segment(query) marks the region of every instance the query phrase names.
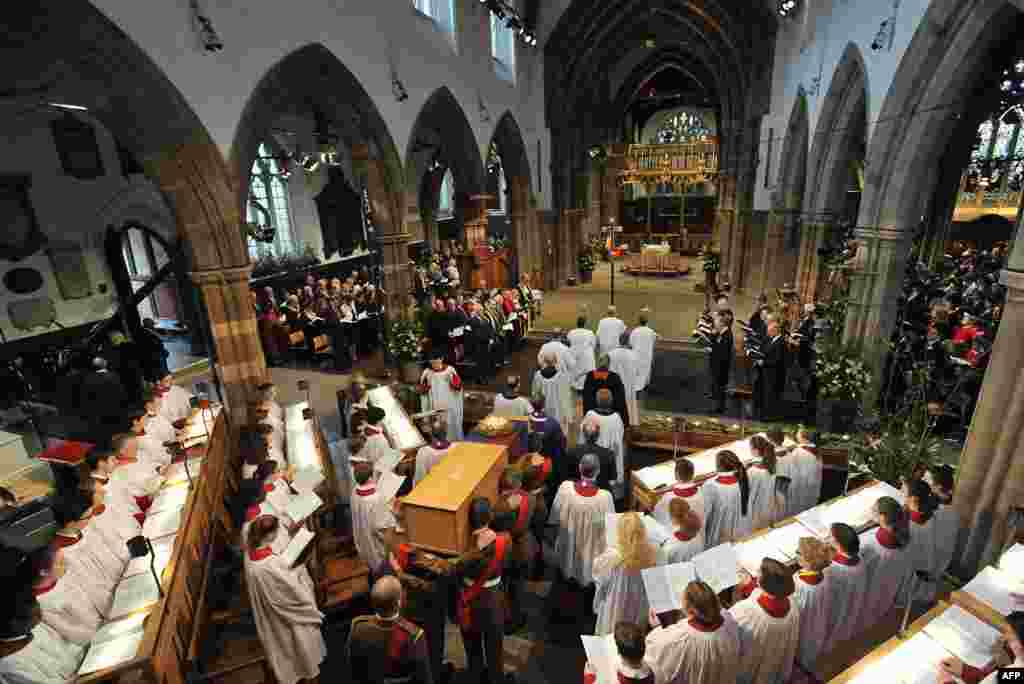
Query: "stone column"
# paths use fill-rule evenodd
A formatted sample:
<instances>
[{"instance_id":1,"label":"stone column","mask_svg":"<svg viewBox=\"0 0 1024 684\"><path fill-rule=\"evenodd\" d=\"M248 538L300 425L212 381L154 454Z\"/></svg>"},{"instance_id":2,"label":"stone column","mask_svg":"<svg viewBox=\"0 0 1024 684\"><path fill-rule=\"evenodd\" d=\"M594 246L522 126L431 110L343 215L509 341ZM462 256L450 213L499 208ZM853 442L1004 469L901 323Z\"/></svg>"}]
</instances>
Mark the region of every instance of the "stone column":
<instances>
[{"instance_id":1,"label":"stone column","mask_svg":"<svg viewBox=\"0 0 1024 684\"><path fill-rule=\"evenodd\" d=\"M756 287L757 292L766 292L782 286L786 279L784 254L787 219L787 212L783 210L774 210L768 214L762 251L760 272Z\"/></svg>"},{"instance_id":2,"label":"stone column","mask_svg":"<svg viewBox=\"0 0 1024 684\"><path fill-rule=\"evenodd\" d=\"M531 212L529 194L529 179L520 176L508 178L508 204L510 231L512 239L512 249L518 274L512 274L513 277L521 277L521 273L527 273L533 270L532 249L532 232L529 227L529 217Z\"/></svg>"},{"instance_id":3,"label":"stone column","mask_svg":"<svg viewBox=\"0 0 1024 684\"><path fill-rule=\"evenodd\" d=\"M893 228L877 228L859 227L855 233L858 244L857 254L848 270L850 293L845 336L846 340L868 343L874 340L883 341L888 339L897 314L897 297L901 289L906 261L910 247L909 231Z\"/></svg>"}]
</instances>

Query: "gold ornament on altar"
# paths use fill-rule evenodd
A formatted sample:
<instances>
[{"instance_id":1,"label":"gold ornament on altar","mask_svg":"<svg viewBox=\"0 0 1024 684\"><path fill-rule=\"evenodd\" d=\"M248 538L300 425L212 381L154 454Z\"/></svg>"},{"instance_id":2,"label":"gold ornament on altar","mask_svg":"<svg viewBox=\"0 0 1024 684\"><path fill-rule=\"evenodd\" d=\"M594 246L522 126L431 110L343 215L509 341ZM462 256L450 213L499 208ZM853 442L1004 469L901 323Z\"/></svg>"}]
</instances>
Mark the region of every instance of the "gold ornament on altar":
<instances>
[{"instance_id":1,"label":"gold ornament on altar","mask_svg":"<svg viewBox=\"0 0 1024 684\"><path fill-rule=\"evenodd\" d=\"M493 415L489 415L478 423L478 429L481 434L488 437L498 437L510 434L514 429L513 423L506 418Z\"/></svg>"}]
</instances>

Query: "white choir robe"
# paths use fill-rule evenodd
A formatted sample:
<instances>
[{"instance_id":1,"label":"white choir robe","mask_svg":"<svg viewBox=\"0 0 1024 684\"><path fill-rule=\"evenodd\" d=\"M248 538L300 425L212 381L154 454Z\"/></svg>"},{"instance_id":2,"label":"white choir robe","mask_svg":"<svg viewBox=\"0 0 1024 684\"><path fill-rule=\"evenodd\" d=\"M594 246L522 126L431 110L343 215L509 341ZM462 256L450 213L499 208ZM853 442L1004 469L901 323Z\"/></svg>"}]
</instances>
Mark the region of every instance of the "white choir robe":
<instances>
[{"instance_id":1,"label":"white choir robe","mask_svg":"<svg viewBox=\"0 0 1024 684\"><path fill-rule=\"evenodd\" d=\"M55 586L36 596L41 611L42 621L55 630L64 640L84 646L89 644L104 620L104 616L90 601L89 583L85 577L77 576L76 572L66 573L58 579Z\"/></svg>"},{"instance_id":2,"label":"white choir robe","mask_svg":"<svg viewBox=\"0 0 1024 684\"><path fill-rule=\"evenodd\" d=\"M594 635L602 636L613 632L616 624L623 621L643 626L649 613L649 606L640 569L627 569L622 564L622 558L617 548L607 548L593 562L593 575L596 586L593 609L597 617Z\"/></svg>"},{"instance_id":3,"label":"white choir robe","mask_svg":"<svg viewBox=\"0 0 1024 684\"><path fill-rule=\"evenodd\" d=\"M274 507L265 501L251 507L246 512L246 518L242 525L240 539L243 550L248 549L248 535L252 522L257 518L264 515L270 515L279 519L278 531L274 539L270 544L271 549L274 553L282 554L292 539L289 529L294 523L290 517L274 508Z\"/></svg>"},{"instance_id":4,"label":"white choir robe","mask_svg":"<svg viewBox=\"0 0 1024 684\"><path fill-rule=\"evenodd\" d=\"M787 458L793 460L795 473L793 486L796 486L796 495L790 495L790 504L789 515L796 515L817 505L820 498L823 468L821 460L810 450L814 448L796 447Z\"/></svg>"},{"instance_id":5,"label":"white choir robe","mask_svg":"<svg viewBox=\"0 0 1024 684\"><path fill-rule=\"evenodd\" d=\"M701 486L691 483L676 482L657 502L652 513L655 520L668 529L673 529L673 524L670 513L670 505L672 500L676 498L684 498L694 513L700 517L702 524L700 536L704 538L705 510L705 499L701 491Z\"/></svg>"},{"instance_id":6,"label":"white choir robe","mask_svg":"<svg viewBox=\"0 0 1024 684\"><path fill-rule=\"evenodd\" d=\"M397 523L389 502L382 499L375 486L369 484L355 488L350 503L354 542L359 555L369 566L372 572L378 573L387 561L388 550L382 536L384 530L396 528Z\"/></svg>"},{"instance_id":7,"label":"white choir robe","mask_svg":"<svg viewBox=\"0 0 1024 684\"><path fill-rule=\"evenodd\" d=\"M961 525L959 515L952 504L940 504L932 516L936 526L936 565L940 573L944 573L950 565L957 543Z\"/></svg>"},{"instance_id":8,"label":"white choir robe","mask_svg":"<svg viewBox=\"0 0 1024 684\"><path fill-rule=\"evenodd\" d=\"M582 421L580 427L578 443L585 444L584 427L589 421L595 421L599 426L600 430L597 441L598 445L609 449L614 453L618 477L617 482L625 482L624 443L624 426L621 418L617 412L611 411L607 414L594 410L587 412Z\"/></svg>"},{"instance_id":9,"label":"white choir robe","mask_svg":"<svg viewBox=\"0 0 1024 684\"><path fill-rule=\"evenodd\" d=\"M831 578L824 573L807 573L799 572L794 576L795 584L795 591L790 600L798 607L800 614L800 636L796 660L807 670L814 671L815 664L819 656L827 652L826 644L833 643L829 632L832 622L832 608L837 599Z\"/></svg>"},{"instance_id":10,"label":"white choir robe","mask_svg":"<svg viewBox=\"0 0 1024 684\"><path fill-rule=\"evenodd\" d=\"M656 627L646 637L645 662L653 669L657 684L733 684L739 677L741 655L738 625L728 612L722 611L722 624L712 631L685 619L669 627Z\"/></svg>"},{"instance_id":11,"label":"white choir robe","mask_svg":"<svg viewBox=\"0 0 1024 684\"><path fill-rule=\"evenodd\" d=\"M537 362L539 366L543 367L543 359L546 355L551 354L557 358L557 367L560 373L564 374L570 379L570 383L577 376L575 353L567 346L560 341L556 339L547 342L542 345L538 353Z\"/></svg>"},{"instance_id":12,"label":"white choir robe","mask_svg":"<svg viewBox=\"0 0 1024 684\"><path fill-rule=\"evenodd\" d=\"M500 393L495 395L494 404L492 415L508 417L529 416L533 409L529 399L518 395L514 397L510 398Z\"/></svg>"},{"instance_id":13,"label":"white choir robe","mask_svg":"<svg viewBox=\"0 0 1024 684\"><path fill-rule=\"evenodd\" d=\"M802 496L800 492L801 482L801 475L797 461L791 454L784 455L780 453L777 458L776 467L776 477L788 478L790 483L787 495L779 497L779 508L776 520L780 520L794 515L798 512L797 507Z\"/></svg>"},{"instance_id":14,"label":"white choir robe","mask_svg":"<svg viewBox=\"0 0 1024 684\"><path fill-rule=\"evenodd\" d=\"M366 440L364 447L358 454L350 456L350 462L365 462L373 465L383 457L392 451L392 448L381 428L370 426L364 426L364 433Z\"/></svg>"},{"instance_id":15,"label":"white choir robe","mask_svg":"<svg viewBox=\"0 0 1024 684\"><path fill-rule=\"evenodd\" d=\"M609 370L619 375L623 383L630 425L639 425L640 421L637 394L639 378L638 368L639 363L635 352L630 349L619 347L609 352Z\"/></svg>"},{"instance_id":16,"label":"white choir robe","mask_svg":"<svg viewBox=\"0 0 1024 684\"><path fill-rule=\"evenodd\" d=\"M705 550L705 538L702 530L687 540L679 530L674 530L673 535L658 548L658 565L667 565L689 561L694 557Z\"/></svg>"},{"instance_id":17,"label":"white choir robe","mask_svg":"<svg viewBox=\"0 0 1024 684\"><path fill-rule=\"evenodd\" d=\"M641 326L632 330L629 337L629 345L636 354L638 363L638 381L636 389L641 390L645 389L650 381L655 343L658 335L648 326Z\"/></svg>"},{"instance_id":18,"label":"white choir robe","mask_svg":"<svg viewBox=\"0 0 1024 684\"><path fill-rule=\"evenodd\" d=\"M72 545L64 548L65 563L70 568L74 568L75 573L89 577L96 593L90 595L95 605L100 606L103 601L108 600L121 577L127 564L124 558L127 554L120 555L113 545L94 529L86 526L80 539Z\"/></svg>"},{"instance_id":19,"label":"white choir robe","mask_svg":"<svg viewBox=\"0 0 1024 684\"><path fill-rule=\"evenodd\" d=\"M910 538L907 550L911 558L911 566L914 571L922 571L927 573L937 581L927 582L921 580L916 580L917 584L913 600L931 602L935 597L944 567L938 567L941 560L939 553L939 534L940 530L933 516L923 523L916 523L913 519L909 522ZM913 581L914 575L908 575L907 582ZM904 592L909 588L904 587L899 591Z\"/></svg>"},{"instance_id":20,"label":"white choir robe","mask_svg":"<svg viewBox=\"0 0 1024 684\"><path fill-rule=\"evenodd\" d=\"M109 549L114 559L125 564L130 561L130 554L127 549L127 541L142 533L142 526L133 515L115 508L105 510L99 515L93 515L83 533L83 539L85 534L102 541Z\"/></svg>"},{"instance_id":21,"label":"white choir robe","mask_svg":"<svg viewBox=\"0 0 1024 684\"><path fill-rule=\"evenodd\" d=\"M748 470L748 479L750 486L748 509L752 518L753 530L763 529L784 518L786 511L786 500L776 493L776 476L769 472L768 469L758 464L754 464Z\"/></svg>"},{"instance_id":22,"label":"white choir robe","mask_svg":"<svg viewBox=\"0 0 1024 684\"><path fill-rule=\"evenodd\" d=\"M733 482L733 476L719 476L705 482L700 488L704 498L705 514L705 521L704 525L707 548L712 548L722 543L734 541L748 536L753 530L752 497L748 498L747 516L742 514L741 488L738 482Z\"/></svg>"},{"instance_id":23,"label":"white choir robe","mask_svg":"<svg viewBox=\"0 0 1024 684\"><path fill-rule=\"evenodd\" d=\"M281 684L295 684L298 680L314 678L320 673L320 665L327 656L327 648L321 633L323 614L318 610L313 583L304 564L292 569L279 555L273 553L257 561L258 552L250 550L244 559L249 596L258 633L277 681Z\"/></svg>"},{"instance_id":24,"label":"white choir robe","mask_svg":"<svg viewBox=\"0 0 1024 684\"><path fill-rule=\"evenodd\" d=\"M276 401L270 400L272 401L268 401L269 405L269 416L283 424L284 420L284 411L281 405Z\"/></svg>"},{"instance_id":25,"label":"white choir robe","mask_svg":"<svg viewBox=\"0 0 1024 684\"><path fill-rule=\"evenodd\" d=\"M153 495L162 487L163 478L157 473L155 464L141 457L134 462L119 464L110 475L105 502L109 501L116 511L124 511L134 513L140 510L134 499Z\"/></svg>"},{"instance_id":26,"label":"white choir robe","mask_svg":"<svg viewBox=\"0 0 1024 684\"><path fill-rule=\"evenodd\" d=\"M532 384L532 396L543 396L545 400L545 413L550 417L558 421L564 434L568 434L570 425L575 416L575 403L568 376L558 371L548 379L540 369L534 373Z\"/></svg>"},{"instance_id":27,"label":"white choir robe","mask_svg":"<svg viewBox=\"0 0 1024 684\"><path fill-rule=\"evenodd\" d=\"M170 421L158 411L155 415L147 415L144 424L144 429L147 435L152 435L156 442L162 445L166 442L176 440L176 431Z\"/></svg>"},{"instance_id":28,"label":"white choir robe","mask_svg":"<svg viewBox=\"0 0 1024 684\"><path fill-rule=\"evenodd\" d=\"M443 445L443 448L434 444L428 444L418 449L415 460L414 486L424 479L430 470L444 459L448 454L450 450L450 444Z\"/></svg>"},{"instance_id":29,"label":"white choir robe","mask_svg":"<svg viewBox=\"0 0 1024 684\"><path fill-rule=\"evenodd\" d=\"M854 565L847 564L836 558L825 571L826 580L831 586L830 594L833 602L829 633L832 644L837 644L857 636L870 624L871 616L866 615L865 610L868 596L871 592L870 573L865 560L860 558Z\"/></svg>"},{"instance_id":30,"label":"white choir robe","mask_svg":"<svg viewBox=\"0 0 1024 684\"><path fill-rule=\"evenodd\" d=\"M66 641L54 630L41 621L32 631L33 639L28 645L15 653L0 659L0 681L12 684L65 684L74 680L85 655L85 647Z\"/></svg>"},{"instance_id":31,"label":"white choir robe","mask_svg":"<svg viewBox=\"0 0 1024 684\"><path fill-rule=\"evenodd\" d=\"M451 441L460 440L464 437L463 428L463 413L464 403L461 379L454 367L446 366L443 370L438 372L429 367L421 373L420 384L428 388L428 392L421 397L421 410L425 412L436 410L445 409L447 422L447 438Z\"/></svg>"},{"instance_id":32,"label":"white choir robe","mask_svg":"<svg viewBox=\"0 0 1024 684\"><path fill-rule=\"evenodd\" d=\"M268 450L268 456L277 461L277 454L282 455L282 459L277 462L283 467L285 464L283 456L286 452L285 445L285 432L283 423L275 419L269 415L260 420L258 424L264 424L269 425L272 429L270 436L271 445Z\"/></svg>"},{"instance_id":33,"label":"white choir robe","mask_svg":"<svg viewBox=\"0 0 1024 684\"><path fill-rule=\"evenodd\" d=\"M140 462L147 462L155 466L163 466L171 463L172 457L168 449L164 446L164 442L157 435L147 431L142 435L137 437L137 457Z\"/></svg>"},{"instance_id":34,"label":"white choir robe","mask_svg":"<svg viewBox=\"0 0 1024 684\"><path fill-rule=\"evenodd\" d=\"M572 385L575 390L582 391L587 374L596 368L596 352L597 340L596 336L592 331L582 328L576 328L566 335L575 360L575 370Z\"/></svg>"},{"instance_id":35,"label":"white choir robe","mask_svg":"<svg viewBox=\"0 0 1024 684\"><path fill-rule=\"evenodd\" d=\"M868 569L870 589L864 599L863 614L865 618L864 630L882 620L887 613L897 605L905 605L906 592L913 572L911 555L908 550L909 546L901 548L888 548L880 543L876 535L877 529L861 536L861 556Z\"/></svg>"},{"instance_id":36,"label":"white choir robe","mask_svg":"<svg viewBox=\"0 0 1024 684\"><path fill-rule=\"evenodd\" d=\"M600 320L598 326L596 335L598 342L598 354L605 354L620 346L620 341L622 336L626 329L626 325L621 319L614 317L607 317Z\"/></svg>"},{"instance_id":37,"label":"white choir robe","mask_svg":"<svg viewBox=\"0 0 1024 684\"><path fill-rule=\"evenodd\" d=\"M788 600L788 611L781 617L772 616L759 602L760 596L770 597L757 587L750 597L735 604L729 611L737 624L741 645L741 664L738 682L745 684L786 684L789 679L798 647L801 615L797 606Z\"/></svg>"},{"instance_id":38,"label":"white choir robe","mask_svg":"<svg viewBox=\"0 0 1024 684\"><path fill-rule=\"evenodd\" d=\"M593 562L605 549L605 516L615 512L613 497L609 491L599 489L592 497L577 492L577 482L567 481L562 483L556 493L549 516L549 524L557 524L558 530L555 548L558 564L564 576L583 586L589 586L593 581Z\"/></svg>"},{"instance_id":39,"label":"white choir robe","mask_svg":"<svg viewBox=\"0 0 1024 684\"><path fill-rule=\"evenodd\" d=\"M192 413L191 402L192 395L185 389L177 385L172 385L163 395L159 411L171 424L180 419L189 417Z\"/></svg>"}]
</instances>

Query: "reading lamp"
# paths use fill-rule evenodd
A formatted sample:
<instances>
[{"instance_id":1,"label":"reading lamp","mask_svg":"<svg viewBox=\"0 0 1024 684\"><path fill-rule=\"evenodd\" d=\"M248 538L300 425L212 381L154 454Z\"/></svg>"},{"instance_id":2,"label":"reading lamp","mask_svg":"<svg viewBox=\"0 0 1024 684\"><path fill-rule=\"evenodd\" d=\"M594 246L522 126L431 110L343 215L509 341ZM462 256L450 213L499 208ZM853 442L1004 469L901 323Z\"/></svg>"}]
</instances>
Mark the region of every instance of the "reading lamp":
<instances>
[{"instance_id":1,"label":"reading lamp","mask_svg":"<svg viewBox=\"0 0 1024 684\"><path fill-rule=\"evenodd\" d=\"M163 600L164 596L161 583L155 568L155 554L151 542L148 537L139 535L130 539L126 542L130 555L133 559L144 557L150 555L150 569L158 590L159 597Z\"/></svg>"}]
</instances>

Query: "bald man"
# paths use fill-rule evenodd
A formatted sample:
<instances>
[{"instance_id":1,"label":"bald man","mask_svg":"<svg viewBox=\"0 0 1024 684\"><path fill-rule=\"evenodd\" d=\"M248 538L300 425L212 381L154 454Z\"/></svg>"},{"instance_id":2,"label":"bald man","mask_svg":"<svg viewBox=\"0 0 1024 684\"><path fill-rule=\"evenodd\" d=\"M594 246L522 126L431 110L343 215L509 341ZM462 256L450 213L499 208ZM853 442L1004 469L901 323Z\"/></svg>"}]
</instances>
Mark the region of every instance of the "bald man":
<instances>
[{"instance_id":1,"label":"bald man","mask_svg":"<svg viewBox=\"0 0 1024 684\"><path fill-rule=\"evenodd\" d=\"M401 616L404 593L400 581L392 576L386 576L376 581L371 591L371 604L375 614L353 618L347 649L352 681L361 684L434 684L430 665L427 640L424 631Z\"/></svg>"}]
</instances>

